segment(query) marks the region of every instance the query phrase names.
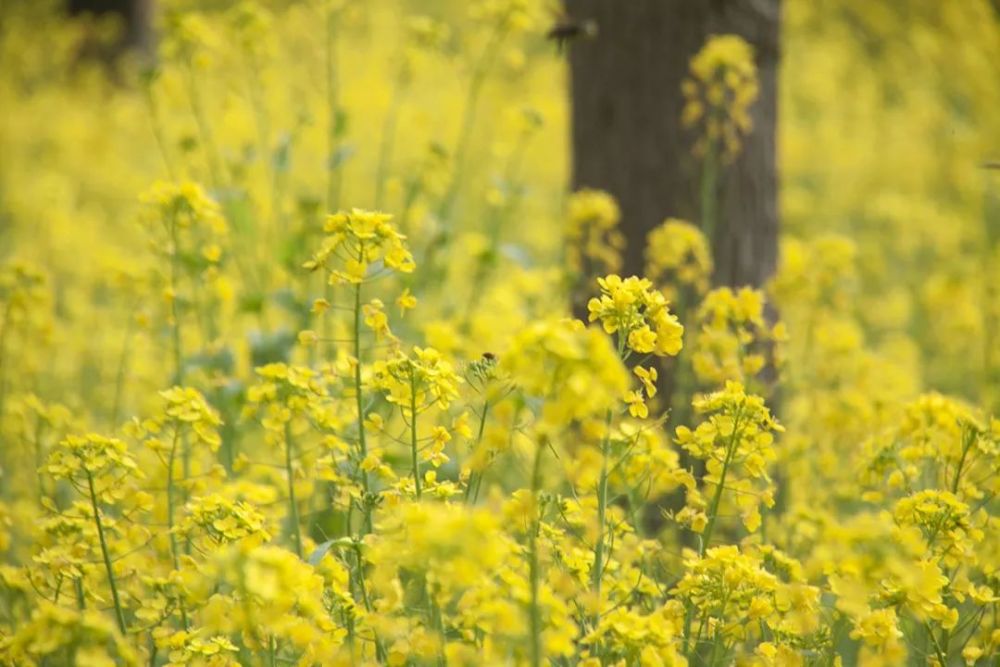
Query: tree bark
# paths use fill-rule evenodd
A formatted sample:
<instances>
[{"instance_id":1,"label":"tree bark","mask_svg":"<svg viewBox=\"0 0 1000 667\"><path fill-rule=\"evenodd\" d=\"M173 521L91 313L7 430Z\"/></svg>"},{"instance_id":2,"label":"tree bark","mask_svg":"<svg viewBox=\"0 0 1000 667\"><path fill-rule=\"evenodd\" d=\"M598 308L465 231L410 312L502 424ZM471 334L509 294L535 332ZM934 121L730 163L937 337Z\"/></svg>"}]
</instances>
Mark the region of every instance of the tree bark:
<instances>
[{"instance_id":1,"label":"tree bark","mask_svg":"<svg viewBox=\"0 0 1000 667\"><path fill-rule=\"evenodd\" d=\"M92 14L97 16L116 15L120 17L123 27L121 42L116 46L117 50L134 49L142 53L149 54L153 45L152 26L153 0L68 0L67 9L71 15Z\"/></svg>"},{"instance_id":2,"label":"tree bark","mask_svg":"<svg viewBox=\"0 0 1000 667\"><path fill-rule=\"evenodd\" d=\"M588 187L607 190L618 199L622 212L622 230L627 239L623 275L643 275L646 235L666 217L679 217L698 223L699 164L691 151L696 134L681 127L681 83L688 73L689 61L711 34L733 33L744 37L755 49L761 95L751 111L753 128L735 162L725 167L719 182L721 199L715 248L716 284L761 286L776 266L778 224L776 150L777 90L779 47L780 0L566 0L567 16L578 22L595 21L598 33L592 38L575 40L569 53L572 102L573 189Z\"/></svg>"},{"instance_id":3,"label":"tree bark","mask_svg":"<svg viewBox=\"0 0 1000 667\"><path fill-rule=\"evenodd\" d=\"M781 0L565 0L566 15L575 22L596 22L596 37L574 41L570 53L571 116L573 157L572 188L602 188L618 198L626 244L622 275L644 275L646 236L667 217L680 217L702 226L700 204L701 163L692 153L698 131L682 129L682 82L688 75L690 61L711 34L738 34L754 47L759 80L759 98L750 111L753 127L734 163L723 166L718 178L717 219L712 241L717 285L761 287L776 269L778 224L776 147L777 93ZM679 509L684 503L682 492L659 499L646 510L644 524L653 533L662 524L661 508ZM676 360L669 360L661 371L661 398L668 406L677 388ZM586 320L585 293L594 289L588 285L574 297L574 314ZM670 416L684 422L683 410ZM687 322L689 313L679 313Z\"/></svg>"}]
</instances>

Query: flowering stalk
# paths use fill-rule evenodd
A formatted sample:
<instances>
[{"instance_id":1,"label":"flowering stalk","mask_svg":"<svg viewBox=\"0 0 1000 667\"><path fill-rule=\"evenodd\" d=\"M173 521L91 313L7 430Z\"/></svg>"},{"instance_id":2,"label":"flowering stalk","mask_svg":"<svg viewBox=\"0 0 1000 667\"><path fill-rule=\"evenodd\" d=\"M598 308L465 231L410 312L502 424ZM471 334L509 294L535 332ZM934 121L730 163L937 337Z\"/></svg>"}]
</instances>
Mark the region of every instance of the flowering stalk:
<instances>
[{"instance_id":1,"label":"flowering stalk","mask_svg":"<svg viewBox=\"0 0 1000 667\"><path fill-rule=\"evenodd\" d=\"M710 245L714 250L718 221L717 203L719 174L724 161L728 162L735 158L740 148L740 139L751 131L749 108L757 100L759 90L753 48L743 39L734 35L717 35L711 37L690 62L690 78L685 79L681 89L686 101L682 114L682 125L689 127L702 124L702 133L695 145L695 154L704 153L700 188L702 227Z\"/></svg>"},{"instance_id":2,"label":"flowering stalk","mask_svg":"<svg viewBox=\"0 0 1000 667\"><path fill-rule=\"evenodd\" d=\"M604 565L604 550L607 504L607 493L609 470L608 462L611 428L614 413L609 409L606 413L604 425L604 432L601 445L601 457L602 461L597 493L598 509L597 507L598 535L594 550L594 561L591 573L591 582L596 598L597 609L594 619L595 627L600 620L600 599ZM630 354L626 347L626 336L619 334L617 349L618 355L624 362Z\"/></svg>"},{"instance_id":3,"label":"flowering stalk","mask_svg":"<svg viewBox=\"0 0 1000 667\"><path fill-rule=\"evenodd\" d=\"M120 601L116 582L105 536L92 475L88 471L87 478L90 498L104 563L113 600L118 628L123 636L127 632L123 612Z\"/></svg>"},{"instance_id":4,"label":"flowering stalk","mask_svg":"<svg viewBox=\"0 0 1000 667\"><path fill-rule=\"evenodd\" d=\"M602 296L590 300L587 305L590 321L600 321L605 333L617 335L616 355L622 364L627 364L633 354L668 356L676 355L682 347L683 327L670 311L663 293L653 288L650 281L633 277L622 280L617 274L598 279ZM594 550L594 561L591 573L591 586L596 598L597 607L593 620L596 628L601 616L601 587L605 564L605 540L607 515L609 464L611 449L611 431L614 415L612 408L607 408L601 445L601 470L597 492L597 512L598 534ZM649 413L638 392L629 392L625 399L630 405L629 412L644 419ZM647 373L643 383L656 381ZM652 395L655 389L647 391ZM639 408L633 408L637 401Z\"/></svg>"},{"instance_id":5,"label":"flowering stalk","mask_svg":"<svg viewBox=\"0 0 1000 667\"><path fill-rule=\"evenodd\" d=\"M710 542L714 529L728 471L737 447L739 433L737 428L739 424L740 414L738 410L734 416L733 427L733 433L727 446L719 481L710 505L708 522L700 540L699 549L699 557L704 556ZM683 634L684 640L684 654L688 655L691 637L691 628L695 610L688 600ZM697 650L697 640L694 647L690 650ZM701 636L701 627L697 635ZM715 648L713 645L713 660Z\"/></svg>"},{"instance_id":6,"label":"flowering stalk","mask_svg":"<svg viewBox=\"0 0 1000 667\"><path fill-rule=\"evenodd\" d=\"M362 463L358 465L358 472L361 477L361 485L364 492L362 500L362 510L364 517L361 527L361 536L372 531L372 510L368 496L370 485L367 471L361 466L368 455L368 445L365 439L365 411L364 400L361 389L361 281L354 284L354 393L358 415L358 451ZM365 584L364 559L362 559L360 542L355 541L355 550L357 557L357 566L354 572L355 581L366 610L371 613L371 602L368 596L368 589ZM380 663L385 661L385 650L376 632L375 637L375 650ZM362 245L358 253L360 261L364 259L364 249Z\"/></svg>"}]
</instances>

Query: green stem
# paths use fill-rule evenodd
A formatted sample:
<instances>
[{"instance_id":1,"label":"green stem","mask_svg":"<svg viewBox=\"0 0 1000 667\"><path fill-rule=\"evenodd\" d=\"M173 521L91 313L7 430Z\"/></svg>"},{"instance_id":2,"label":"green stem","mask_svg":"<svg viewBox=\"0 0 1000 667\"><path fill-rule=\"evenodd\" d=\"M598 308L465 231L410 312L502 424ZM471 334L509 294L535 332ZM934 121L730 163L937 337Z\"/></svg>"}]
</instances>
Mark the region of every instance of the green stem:
<instances>
[{"instance_id":1,"label":"green stem","mask_svg":"<svg viewBox=\"0 0 1000 667\"><path fill-rule=\"evenodd\" d=\"M74 579L74 585L76 593L78 607L80 611L86 610L86 600L83 585L82 577L78 577Z\"/></svg>"},{"instance_id":2,"label":"green stem","mask_svg":"<svg viewBox=\"0 0 1000 667\"><path fill-rule=\"evenodd\" d=\"M332 309L326 309L320 316L320 326L321 336L324 342L320 344L310 347L310 365L315 363L317 354L328 360L335 357L336 345L333 341L334 336L333 331L333 324L330 311ZM331 304L335 304L335 298L333 286L331 286L325 276L322 277L321 290L326 301Z\"/></svg>"},{"instance_id":3,"label":"green stem","mask_svg":"<svg viewBox=\"0 0 1000 667\"><path fill-rule=\"evenodd\" d=\"M183 489L183 496L185 505L190 500L188 482L191 478L191 448L190 443L186 435L182 435L181 440L182 475L184 484ZM185 536L184 554L191 555L191 541L190 536Z\"/></svg>"},{"instance_id":4,"label":"green stem","mask_svg":"<svg viewBox=\"0 0 1000 667\"><path fill-rule=\"evenodd\" d=\"M339 127L338 114L339 110L337 70L337 56L335 40L336 34L336 10L331 7L326 18L325 63L326 73L327 129L327 210L332 212L338 208L342 179L342 170L340 164L334 164L334 158L339 146Z\"/></svg>"},{"instance_id":5,"label":"green stem","mask_svg":"<svg viewBox=\"0 0 1000 667\"><path fill-rule=\"evenodd\" d=\"M232 425L233 419L226 415L226 411L223 411L224 421L220 434L222 438L221 457L226 473L226 477L232 477L236 458L237 446L237 440L239 433ZM226 405L226 399L221 387L214 390L214 404L220 407Z\"/></svg>"},{"instance_id":6,"label":"green stem","mask_svg":"<svg viewBox=\"0 0 1000 667\"><path fill-rule=\"evenodd\" d=\"M718 252L716 235L718 231L717 226L718 191L717 182L717 148L714 140L707 140L706 154L702 166L702 176L700 186L700 197L702 224L702 228L708 241L713 258L718 258Z\"/></svg>"},{"instance_id":7,"label":"green stem","mask_svg":"<svg viewBox=\"0 0 1000 667\"><path fill-rule=\"evenodd\" d=\"M363 570L364 564L359 543L355 542L354 547L357 563L357 580L362 599L363 604L367 612L371 613L372 609L370 598L368 594ZM372 629L378 662L383 663L386 659L386 655L384 647L377 633L374 629Z\"/></svg>"},{"instance_id":8,"label":"green stem","mask_svg":"<svg viewBox=\"0 0 1000 667\"><path fill-rule=\"evenodd\" d=\"M477 434L476 443L474 451L478 453L481 445L484 433L487 414L489 407L489 399L484 400L484 401ZM468 503L471 496L471 491L476 474L472 472L467 483L465 495L465 502ZM480 480L483 473L481 470L479 478Z\"/></svg>"},{"instance_id":9,"label":"green stem","mask_svg":"<svg viewBox=\"0 0 1000 667\"><path fill-rule=\"evenodd\" d=\"M364 410L362 389L361 344L362 311L361 304L361 284L357 283L355 287L354 312L354 327L355 387L359 451L361 463L367 456L367 447L364 420ZM367 471L362 468L359 461L359 471L365 496L363 503L364 523L362 530L369 533L372 527L371 508L367 497L370 490L370 483Z\"/></svg>"},{"instance_id":10,"label":"green stem","mask_svg":"<svg viewBox=\"0 0 1000 667\"><path fill-rule=\"evenodd\" d=\"M471 315L484 286L495 270L500 260L501 234L507 226L507 222L517 210L523 195L522 188L514 188L515 177L519 172L523 155L528 145L531 132L522 133L521 138L511 155L503 172L502 183L507 192L505 199L501 206L491 208L486 217L485 230L489 240L488 248L478 261L470 292L470 300L466 310ZM469 317L466 317L465 326L469 326Z\"/></svg>"},{"instance_id":11,"label":"green stem","mask_svg":"<svg viewBox=\"0 0 1000 667\"><path fill-rule=\"evenodd\" d=\"M441 648L438 653L437 663L438 667L447 667L447 658L445 648L447 643L442 614L441 609L431 594L427 594L429 599L432 612L434 626L438 633L441 644Z\"/></svg>"},{"instance_id":12,"label":"green stem","mask_svg":"<svg viewBox=\"0 0 1000 667\"><path fill-rule=\"evenodd\" d=\"M709 520L705 530L702 535L702 539L699 547L699 556L703 556L710 542L714 529L729 467L736 450L738 439L738 427L741 410L738 410L734 418L733 427L733 433L729 441L718 485L712 499L709 514ZM686 604L687 608L683 633L684 641L684 654L690 658L690 634L694 610L689 600Z\"/></svg>"},{"instance_id":13,"label":"green stem","mask_svg":"<svg viewBox=\"0 0 1000 667\"><path fill-rule=\"evenodd\" d=\"M173 441L168 459L167 470L167 484L166 488L167 502L167 529L170 542L173 565L175 570L179 569L179 549L177 543L176 536L173 530L175 509L174 504L174 480L173 473L175 460L179 442L179 429L175 427Z\"/></svg>"},{"instance_id":14,"label":"green stem","mask_svg":"<svg viewBox=\"0 0 1000 667\"><path fill-rule=\"evenodd\" d=\"M447 246L450 236L450 218L455 201L466 173L466 164L482 88L496 55L499 45L505 34L504 25L507 19L506 14L496 24L487 43L475 63L470 79L465 100L462 120L455 150L452 173L448 186L437 210L437 218L442 224L442 229L431 241L426 253L425 262L432 275L437 252Z\"/></svg>"},{"instance_id":15,"label":"green stem","mask_svg":"<svg viewBox=\"0 0 1000 667\"><path fill-rule=\"evenodd\" d=\"M6 389L6 343L9 330L9 321L14 302L10 301L6 305L4 312L4 317L0 325L0 434L2 434Z\"/></svg>"},{"instance_id":16,"label":"green stem","mask_svg":"<svg viewBox=\"0 0 1000 667\"><path fill-rule=\"evenodd\" d=\"M496 25L473 69L465 101L461 126L455 152L455 163L449 187L439 209L439 217L443 222L448 217L465 173L464 167L468 156L469 146L476 120L478 105L483 85L490 70L499 46L505 34L503 25L508 17L504 16Z\"/></svg>"},{"instance_id":17,"label":"green stem","mask_svg":"<svg viewBox=\"0 0 1000 667\"><path fill-rule=\"evenodd\" d=\"M476 485L474 493L473 491L472 504L474 505L478 503L478 499L483 483L487 470L484 469L476 479Z\"/></svg>"},{"instance_id":18,"label":"green stem","mask_svg":"<svg viewBox=\"0 0 1000 667\"><path fill-rule=\"evenodd\" d=\"M292 457L293 441L291 431L290 422L285 422L285 464L288 486L290 532L292 536L296 554L301 560L302 556L302 541L300 529L300 523L294 485L294 476L292 464L293 456Z\"/></svg>"},{"instance_id":19,"label":"green stem","mask_svg":"<svg viewBox=\"0 0 1000 667\"><path fill-rule=\"evenodd\" d=\"M128 323L123 337L116 375L114 397L111 418L111 424L113 427L118 425L118 421L120 417L122 398L129 357L130 345L133 330L134 318L130 316L128 319Z\"/></svg>"},{"instance_id":20,"label":"green stem","mask_svg":"<svg viewBox=\"0 0 1000 667\"><path fill-rule=\"evenodd\" d=\"M374 205L376 210L382 210L386 177L392 157L399 114L399 99L402 86L402 73L398 72L394 79L389 108L383 124L379 148L379 154L376 175Z\"/></svg>"},{"instance_id":21,"label":"green stem","mask_svg":"<svg viewBox=\"0 0 1000 667\"><path fill-rule=\"evenodd\" d=\"M277 221L280 210L278 199L277 186L278 180L277 169L270 145L271 128L270 118L264 100L264 93L260 75L260 66L252 47L246 51L248 79L248 88L258 139L259 149L264 168L267 174L270 187L270 211L272 220Z\"/></svg>"},{"instance_id":22,"label":"green stem","mask_svg":"<svg viewBox=\"0 0 1000 667\"><path fill-rule=\"evenodd\" d=\"M951 487L952 494L957 494L960 479L967 455L970 448L975 439L975 433L971 427L966 425L963 440L963 447L960 459L958 463L953 481Z\"/></svg>"},{"instance_id":23,"label":"green stem","mask_svg":"<svg viewBox=\"0 0 1000 667\"><path fill-rule=\"evenodd\" d=\"M929 623L925 622L925 626L928 636L932 643L936 655L941 665L944 666L948 665L947 658L947 650L942 648L934 634L933 630Z\"/></svg>"},{"instance_id":24,"label":"green stem","mask_svg":"<svg viewBox=\"0 0 1000 667\"><path fill-rule=\"evenodd\" d=\"M538 559L538 549L537 542L541 520L540 511L537 505L538 495L541 485L541 467L542 455L546 444L540 441L536 446L531 482L531 487L536 515L534 523L529 534L529 571L531 596L530 601L531 662L531 667L540 667L542 663L542 626L541 611L539 603L540 579L540 565Z\"/></svg>"},{"instance_id":25,"label":"green stem","mask_svg":"<svg viewBox=\"0 0 1000 667\"><path fill-rule=\"evenodd\" d=\"M124 615L121 605L116 582L105 536L92 475L88 472L87 477L89 492L101 549L114 605L118 627L123 636L127 633Z\"/></svg>"},{"instance_id":26,"label":"green stem","mask_svg":"<svg viewBox=\"0 0 1000 667\"><path fill-rule=\"evenodd\" d=\"M36 419L34 438L35 466L38 489L38 498L40 502L46 495L43 470L43 449L42 438L45 423L40 416Z\"/></svg>"},{"instance_id":27,"label":"green stem","mask_svg":"<svg viewBox=\"0 0 1000 667\"><path fill-rule=\"evenodd\" d=\"M153 95L152 86L151 82L144 86L144 96L150 116L152 131L169 178L175 180L175 171L173 167L166 147L167 144L163 134L162 125L158 108Z\"/></svg>"},{"instance_id":28,"label":"green stem","mask_svg":"<svg viewBox=\"0 0 1000 667\"><path fill-rule=\"evenodd\" d=\"M185 66L190 105L205 153L213 188L217 191L222 185L222 164L214 140L210 125L204 111L203 103L196 79L193 65L189 59Z\"/></svg>"},{"instance_id":29,"label":"green stem","mask_svg":"<svg viewBox=\"0 0 1000 667\"><path fill-rule=\"evenodd\" d=\"M601 587L604 564L604 550L608 479L609 475L608 460L611 426L613 413L608 409L605 420L605 432L601 443L602 464L597 493L598 509L598 535L594 550L594 561L591 573L591 583L596 597L598 608L594 619L595 627L600 615L600 603Z\"/></svg>"},{"instance_id":30,"label":"green stem","mask_svg":"<svg viewBox=\"0 0 1000 667\"><path fill-rule=\"evenodd\" d=\"M995 391L998 377L995 368L994 347L996 343L998 324L997 311L989 304L996 304L997 288L994 280L983 280L982 305L980 309L983 314L982 357L983 363L982 384L980 391L980 402L990 409L995 409L998 397ZM997 242L1000 229L994 222L1000 222L1000 218L996 218L998 200L989 181L985 185L985 195L983 220L984 234L984 242L980 244L981 251L980 255L982 275L987 276L993 271L995 254L998 248Z\"/></svg>"},{"instance_id":31,"label":"green stem","mask_svg":"<svg viewBox=\"0 0 1000 667\"><path fill-rule=\"evenodd\" d=\"M180 317L178 302L179 278L179 241L176 216L175 210L170 217L169 228L171 243L170 282L171 298L172 341L174 368L174 384L182 385L184 380L183 365L183 354Z\"/></svg>"},{"instance_id":32,"label":"green stem","mask_svg":"<svg viewBox=\"0 0 1000 667\"><path fill-rule=\"evenodd\" d=\"M729 441L718 484L711 503L709 513L709 520L703 535L699 553L703 556L710 542L715 526L729 468L737 448L739 432L738 427L742 409L738 409L734 418L732 435Z\"/></svg>"},{"instance_id":33,"label":"green stem","mask_svg":"<svg viewBox=\"0 0 1000 667\"><path fill-rule=\"evenodd\" d=\"M720 648L724 648L722 639L723 639L722 631L717 629L714 637L708 665L713 666L715 665L717 653ZM720 608L717 618L721 619L725 618L724 613L729 600L728 592Z\"/></svg>"},{"instance_id":34,"label":"green stem","mask_svg":"<svg viewBox=\"0 0 1000 667\"><path fill-rule=\"evenodd\" d=\"M415 484L415 491L417 500L420 500L422 491L418 455L417 413L416 406L416 373L415 368L411 365L410 372L410 381L411 397L410 401L411 419L411 441L412 471Z\"/></svg>"},{"instance_id":35,"label":"green stem","mask_svg":"<svg viewBox=\"0 0 1000 667\"><path fill-rule=\"evenodd\" d=\"M180 570L179 549L174 531L174 521L175 509L173 472L180 437L180 428L175 425L173 441L168 459L167 472L167 531L169 536L172 560L174 570ZM189 629L189 624L185 603L180 599L179 610L181 614L182 625L185 630Z\"/></svg>"},{"instance_id":36,"label":"green stem","mask_svg":"<svg viewBox=\"0 0 1000 667\"><path fill-rule=\"evenodd\" d=\"M691 402L694 384L693 372L687 355L680 355L673 358L673 371L668 382L670 386L665 389L668 393L667 399L670 405L670 418L672 423L683 424L690 420ZM696 300L696 294L690 294L683 287L677 291L677 299L671 306L677 316L682 323L693 330L694 325L691 321L688 304Z\"/></svg>"}]
</instances>

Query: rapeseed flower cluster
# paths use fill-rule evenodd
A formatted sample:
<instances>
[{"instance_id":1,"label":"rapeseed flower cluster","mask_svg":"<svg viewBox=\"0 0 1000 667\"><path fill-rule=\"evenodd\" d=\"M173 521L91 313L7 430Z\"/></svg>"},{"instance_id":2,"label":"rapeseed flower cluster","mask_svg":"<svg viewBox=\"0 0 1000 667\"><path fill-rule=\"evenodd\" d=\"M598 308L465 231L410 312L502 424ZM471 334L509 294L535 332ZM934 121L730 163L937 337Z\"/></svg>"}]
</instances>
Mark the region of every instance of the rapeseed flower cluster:
<instances>
[{"instance_id":1,"label":"rapeseed flower cluster","mask_svg":"<svg viewBox=\"0 0 1000 667\"><path fill-rule=\"evenodd\" d=\"M753 47L741 37L734 35L715 35L710 37L702 48L692 59L690 65L690 77L685 80L682 90L686 101L681 119L685 126L702 125L701 136L695 150L703 154L710 152L732 159L740 149L741 138L751 130L750 108L756 100L759 91Z\"/></svg>"},{"instance_id":2,"label":"rapeseed flower cluster","mask_svg":"<svg viewBox=\"0 0 1000 667\"><path fill-rule=\"evenodd\" d=\"M620 271L625 239L619 228L621 214L616 199L601 190L584 189L573 193L567 203L566 225L567 253L566 261L569 269L580 274L586 279Z\"/></svg>"},{"instance_id":3,"label":"rapeseed flower cluster","mask_svg":"<svg viewBox=\"0 0 1000 667\"><path fill-rule=\"evenodd\" d=\"M780 359L780 346L786 335L785 325L781 322L771 325L767 322L765 310L765 295L760 291L745 287L735 291L725 286L706 293L695 314L697 329L692 356L692 367L697 380L708 386L718 386L728 381L753 382L770 361L773 368Z\"/></svg>"},{"instance_id":4,"label":"rapeseed flower cluster","mask_svg":"<svg viewBox=\"0 0 1000 667\"><path fill-rule=\"evenodd\" d=\"M346 283L357 284L364 281L370 264L380 261L389 268L404 272L413 272L413 258L403 244L405 237L397 232L389 223L391 215L355 209L348 213L343 212L328 216L323 226L325 237L321 248L305 265L306 269L327 268L328 262L335 261L339 267L330 270L330 283Z\"/></svg>"},{"instance_id":5,"label":"rapeseed flower cluster","mask_svg":"<svg viewBox=\"0 0 1000 667\"><path fill-rule=\"evenodd\" d=\"M605 333L617 335L619 350L639 354L653 354L657 356L674 356L681 350L683 327L669 309L665 298L662 293L654 289L650 280L635 277L623 278L613 274L598 280L602 296L593 298L588 303L589 321L599 321Z\"/></svg>"},{"instance_id":6,"label":"rapeseed flower cluster","mask_svg":"<svg viewBox=\"0 0 1000 667\"><path fill-rule=\"evenodd\" d=\"M669 299L684 298L689 302L703 295L708 289L713 271L713 262L707 241L699 228L683 220L670 218L651 231L647 236L645 273L656 285L663 285Z\"/></svg>"}]
</instances>

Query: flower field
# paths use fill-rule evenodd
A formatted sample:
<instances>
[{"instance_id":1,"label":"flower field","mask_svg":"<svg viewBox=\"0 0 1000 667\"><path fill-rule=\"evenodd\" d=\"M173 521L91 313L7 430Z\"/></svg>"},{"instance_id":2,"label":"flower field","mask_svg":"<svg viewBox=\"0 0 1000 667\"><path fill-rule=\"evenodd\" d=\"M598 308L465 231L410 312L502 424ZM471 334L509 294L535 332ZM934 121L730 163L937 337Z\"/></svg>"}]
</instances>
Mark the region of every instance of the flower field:
<instances>
[{"instance_id":1,"label":"flower field","mask_svg":"<svg viewBox=\"0 0 1000 667\"><path fill-rule=\"evenodd\" d=\"M595 189L572 191L565 53L545 37L555 15L543 0L335 0L158 2L156 55L103 59L81 55L107 42L116 27L102 19L62 17L54 0L0 5L0 666L617 665L1000 665L1000 264L1000 13L990 1L785 0L778 118L781 222L779 270L766 285L719 287L702 222L671 217L647 236L644 276L623 275L623 217L613 196ZM737 36L717 35L691 60L683 122L701 135L693 156L724 163L740 152L758 92L753 48Z\"/></svg>"}]
</instances>

